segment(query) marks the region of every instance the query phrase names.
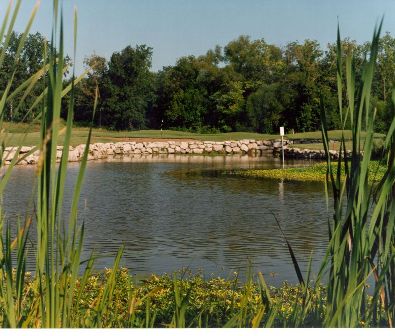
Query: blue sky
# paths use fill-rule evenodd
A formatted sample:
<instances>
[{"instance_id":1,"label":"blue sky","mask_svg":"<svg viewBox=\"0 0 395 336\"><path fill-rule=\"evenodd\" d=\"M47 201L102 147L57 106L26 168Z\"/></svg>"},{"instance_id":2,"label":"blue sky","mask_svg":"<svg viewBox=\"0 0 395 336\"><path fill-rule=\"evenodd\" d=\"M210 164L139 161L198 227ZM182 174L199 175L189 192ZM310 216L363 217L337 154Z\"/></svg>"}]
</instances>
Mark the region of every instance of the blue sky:
<instances>
[{"instance_id":1,"label":"blue sky","mask_svg":"<svg viewBox=\"0 0 395 336\"><path fill-rule=\"evenodd\" d=\"M384 13L384 31L395 33L395 0L332 0L328 1L314 0L63 0L66 29L66 50L72 55L72 32L73 8L77 7L79 15L77 59L76 64L77 72L81 71L84 57L95 53L109 58L114 51L119 51L128 45L144 44L153 47L153 70L157 70L167 65L173 65L179 57L187 55L199 55L218 44L223 46L240 35L249 35L252 39L263 38L268 42L283 46L292 41L302 41L307 38L318 40L323 46L335 40L338 19L341 26L342 36L348 36L360 42L370 40L375 24ZM51 24L52 0L41 0L40 10L32 29L33 32L38 31L48 36ZM23 26L36 0L24 0L16 29L22 32ZM0 6L0 16L3 16L6 0L2 0Z\"/></svg>"}]
</instances>

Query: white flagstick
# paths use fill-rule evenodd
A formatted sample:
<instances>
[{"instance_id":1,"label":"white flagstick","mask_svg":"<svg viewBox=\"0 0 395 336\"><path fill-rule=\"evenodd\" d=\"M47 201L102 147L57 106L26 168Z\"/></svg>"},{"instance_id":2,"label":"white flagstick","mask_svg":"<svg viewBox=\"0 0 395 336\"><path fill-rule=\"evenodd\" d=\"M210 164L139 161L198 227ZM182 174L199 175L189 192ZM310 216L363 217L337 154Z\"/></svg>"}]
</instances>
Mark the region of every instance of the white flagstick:
<instances>
[{"instance_id":1,"label":"white flagstick","mask_svg":"<svg viewBox=\"0 0 395 336\"><path fill-rule=\"evenodd\" d=\"M281 142L282 152L282 167L284 170L284 148L283 139L285 134L283 125L282 127L280 127Z\"/></svg>"}]
</instances>

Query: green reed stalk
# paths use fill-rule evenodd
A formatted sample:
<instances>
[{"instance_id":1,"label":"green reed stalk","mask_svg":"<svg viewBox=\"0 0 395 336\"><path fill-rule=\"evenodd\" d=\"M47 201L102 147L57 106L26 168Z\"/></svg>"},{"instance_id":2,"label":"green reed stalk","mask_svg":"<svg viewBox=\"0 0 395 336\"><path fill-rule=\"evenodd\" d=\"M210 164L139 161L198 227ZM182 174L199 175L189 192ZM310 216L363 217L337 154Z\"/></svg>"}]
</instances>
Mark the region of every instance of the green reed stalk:
<instances>
[{"instance_id":1,"label":"green reed stalk","mask_svg":"<svg viewBox=\"0 0 395 336\"><path fill-rule=\"evenodd\" d=\"M334 208L333 220L328 219L329 235L330 239L327 256L324 261L323 268L329 275L327 288L328 294L327 314L324 322L326 326L337 327L356 327L364 324L393 326L394 320L394 242L395 236L394 227L395 211L394 194L395 170L394 141L395 117L387 135L385 147L387 162L386 173L378 184L368 184L369 163L372 159L374 124L376 111L371 102L371 89L377 58L382 21L379 26L375 29L370 47L369 58L363 65L361 82L356 83L352 55L347 55L345 60L346 72L345 79L343 72L343 54L339 30L337 45L337 71L339 110L344 132L346 125L350 125L352 133L352 151L351 158L347 157L344 134L342 137L340 155L337 161L337 174L333 174L329 150L329 141L327 131L325 109L322 110L322 135L327 158L327 185L332 188ZM374 291L373 302L369 301L367 293L368 280L374 280ZM343 105L343 84L345 80L346 86L346 106ZM345 170L346 177L343 182L340 175L341 167ZM367 133L363 142L362 131Z\"/></svg>"},{"instance_id":2,"label":"green reed stalk","mask_svg":"<svg viewBox=\"0 0 395 336\"><path fill-rule=\"evenodd\" d=\"M0 210L0 232L5 231L4 238L1 234L0 247L0 301L2 302L3 326L10 327L15 327L21 324L22 306L22 302L24 298L24 290L26 263L26 252L27 233L31 221L28 219L23 229L20 229L16 239L12 242L11 235L11 230L9 225L5 226L5 221L4 216ZM15 6L10 2L7 8L3 22L0 29L0 68L4 65L6 51L8 47L18 13L21 5L21 1L16 1ZM38 8L36 5L31 14L22 37L19 42L15 59L13 64L11 64L12 74L8 81L0 100L0 130L2 128L6 107L7 98L9 97L20 55ZM3 160L5 145L5 136L2 131L0 134L0 169L4 172L0 181L0 194L1 196L7 183L11 175L12 170L19 160L18 156L21 146L17 148L16 153L10 165L6 168ZM17 269L15 273L12 260L12 253L15 249L17 253Z\"/></svg>"},{"instance_id":3,"label":"green reed stalk","mask_svg":"<svg viewBox=\"0 0 395 336\"><path fill-rule=\"evenodd\" d=\"M72 134L74 111L74 86L85 74L73 79L67 87L63 87L63 79L67 66L64 61L63 22L62 16L59 12L59 0L53 0L53 27L50 48L44 51L47 61L43 68L10 93L14 75L10 78L0 101L0 124L3 120L6 101L18 93L23 92L20 104L29 94L42 77L45 82L45 87L30 109L40 107L41 126L40 158L37 167L37 178L38 182L35 218L28 217L23 228L19 228L16 239L12 242L10 226L6 228L5 235L1 237L0 254L0 313L3 313L2 324L6 327L59 327L102 326L101 317L111 299L115 284L115 275L108 278L102 297L98 298L95 310L87 312L89 318L82 318L75 321L76 314L80 313L78 297L81 297L84 285L91 274L94 258L87 260L85 269L80 279L84 228L78 226L78 203L85 171L91 136L90 129L75 187L68 222L63 220L63 206L70 141ZM26 245L30 225L34 221L37 231L36 259L35 279L27 282L26 273L27 250ZM0 48L0 68L3 63L5 54L21 2L18 0L13 10L11 1L7 11L0 32L7 32ZM0 194L2 194L15 165L23 158L18 155L20 150L21 145L8 168L1 167L5 170L0 181ZM14 70L18 63L20 54L38 8L36 4L28 22L27 27L20 41L14 66ZM64 130L60 130L60 118L63 98L68 92L71 96L67 113L67 122ZM60 143L60 132L65 132L62 157L57 165L57 147ZM74 51L76 46L77 16L75 12L74 23ZM122 250L120 250L115 260L114 269L115 274L121 258ZM35 292L31 307L24 307L23 303ZM1 161L4 153L6 137L3 137L1 143ZM16 250L16 265L13 265L12 250ZM0 216L0 228L3 232L4 217ZM97 104L97 95L92 109L95 111ZM76 287L78 279L81 286Z\"/></svg>"}]
</instances>

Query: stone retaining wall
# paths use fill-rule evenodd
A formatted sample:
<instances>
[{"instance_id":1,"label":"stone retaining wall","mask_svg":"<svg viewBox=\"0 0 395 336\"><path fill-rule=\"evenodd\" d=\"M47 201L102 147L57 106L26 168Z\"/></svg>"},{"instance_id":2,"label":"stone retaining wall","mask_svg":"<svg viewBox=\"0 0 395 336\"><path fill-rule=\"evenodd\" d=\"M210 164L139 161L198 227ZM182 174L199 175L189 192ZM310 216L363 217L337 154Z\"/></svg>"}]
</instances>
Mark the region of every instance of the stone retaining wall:
<instances>
[{"instance_id":1,"label":"stone retaining wall","mask_svg":"<svg viewBox=\"0 0 395 336\"><path fill-rule=\"evenodd\" d=\"M89 146L89 151L88 160L105 159L109 157L116 156L146 155L165 154L216 154L220 155L243 154L259 155L266 151L273 151L274 142L269 140L254 140L246 139L238 141L223 141L219 142L213 141L168 141L146 142L136 142L94 143ZM19 160L18 164L24 165L29 164L36 164L39 160L39 151L33 151L34 147L22 146L19 152ZM86 146L83 144L75 147L70 147L69 152L69 162L76 162L81 160ZM17 153L18 147L7 147L3 154L3 160L8 165ZM62 146L57 146L57 160L60 161L63 148Z\"/></svg>"},{"instance_id":2,"label":"stone retaining wall","mask_svg":"<svg viewBox=\"0 0 395 336\"><path fill-rule=\"evenodd\" d=\"M166 154L192 154L215 155L230 155L235 154L244 155L261 155L265 152L277 155L281 152L281 140L259 140L245 139L237 141L188 141L183 140L175 141L137 142L95 143L90 145L89 149L88 160L93 160L104 159L119 156L147 155ZM325 155L324 151L302 150L291 148L287 148L288 144L288 140L284 140L285 150L285 156L290 158L313 159L323 159ZM34 151L34 147L22 146L19 152L19 160L18 164L24 165L31 164L36 164L39 160L39 151ZM69 162L77 162L81 160L86 146L83 144L75 147L69 147ZM9 164L18 151L18 147L8 147L4 150L3 157L5 164ZM57 146L57 161L59 162L62 154L63 146ZM332 155L336 158L337 152L333 151Z\"/></svg>"},{"instance_id":3,"label":"stone retaining wall","mask_svg":"<svg viewBox=\"0 0 395 336\"><path fill-rule=\"evenodd\" d=\"M284 155L286 158L303 159L315 159L322 160L326 159L326 155L324 150L303 149L297 148L285 148L284 151ZM335 150L329 150L329 153L331 157L331 159L335 160L339 158L339 153ZM347 151L347 156L351 158L351 151Z\"/></svg>"}]
</instances>

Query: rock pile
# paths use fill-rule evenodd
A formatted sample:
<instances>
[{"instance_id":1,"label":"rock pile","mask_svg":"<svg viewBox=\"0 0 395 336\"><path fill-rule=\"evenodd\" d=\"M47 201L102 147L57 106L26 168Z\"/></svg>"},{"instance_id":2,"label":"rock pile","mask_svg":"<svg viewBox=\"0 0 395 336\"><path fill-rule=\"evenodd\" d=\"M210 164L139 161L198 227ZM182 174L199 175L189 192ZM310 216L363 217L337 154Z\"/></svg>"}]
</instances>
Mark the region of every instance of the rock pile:
<instances>
[{"instance_id":1,"label":"rock pile","mask_svg":"<svg viewBox=\"0 0 395 336\"><path fill-rule=\"evenodd\" d=\"M284 151L284 155L286 158L305 159L320 159L322 160L326 158L326 155L324 150L305 149L295 148L286 148ZM335 160L339 158L339 153L335 150L329 150L329 153L331 157L331 159ZM351 151L347 151L347 157L351 157Z\"/></svg>"}]
</instances>

